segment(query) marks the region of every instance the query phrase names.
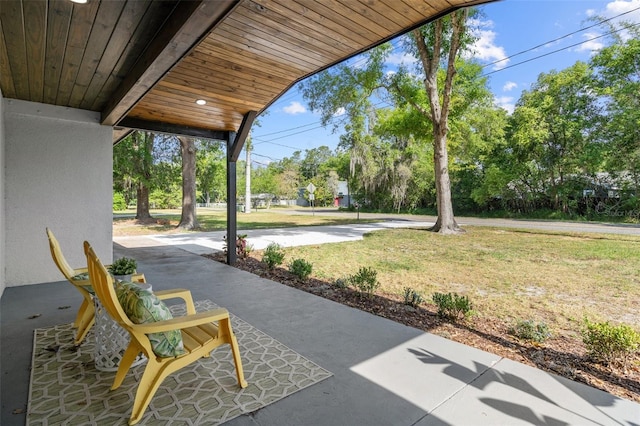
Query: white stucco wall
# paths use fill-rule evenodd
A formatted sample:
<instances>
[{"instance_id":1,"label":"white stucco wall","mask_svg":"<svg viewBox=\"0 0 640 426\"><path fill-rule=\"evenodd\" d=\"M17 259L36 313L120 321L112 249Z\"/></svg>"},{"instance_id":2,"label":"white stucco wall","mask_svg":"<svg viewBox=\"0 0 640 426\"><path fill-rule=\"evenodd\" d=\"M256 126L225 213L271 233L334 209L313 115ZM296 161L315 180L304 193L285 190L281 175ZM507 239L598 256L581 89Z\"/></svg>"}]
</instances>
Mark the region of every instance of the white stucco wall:
<instances>
[{"instance_id":1,"label":"white stucco wall","mask_svg":"<svg viewBox=\"0 0 640 426\"><path fill-rule=\"evenodd\" d=\"M6 215L5 206L5 167L4 158L5 154L4 119L4 102L1 90L0 92L0 297L1 297L6 286L5 279L5 240L6 232L5 219Z\"/></svg>"},{"instance_id":2,"label":"white stucco wall","mask_svg":"<svg viewBox=\"0 0 640 426\"><path fill-rule=\"evenodd\" d=\"M4 99L5 157L5 257L6 287L65 280L52 261L44 228L49 227L58 238L66 258L72 267L86 266L82 245L84 240L89 240L104 263L110 263L112 259L112 128L99 124L99 113L9 99Z\"/></svg>"}]
</instances>

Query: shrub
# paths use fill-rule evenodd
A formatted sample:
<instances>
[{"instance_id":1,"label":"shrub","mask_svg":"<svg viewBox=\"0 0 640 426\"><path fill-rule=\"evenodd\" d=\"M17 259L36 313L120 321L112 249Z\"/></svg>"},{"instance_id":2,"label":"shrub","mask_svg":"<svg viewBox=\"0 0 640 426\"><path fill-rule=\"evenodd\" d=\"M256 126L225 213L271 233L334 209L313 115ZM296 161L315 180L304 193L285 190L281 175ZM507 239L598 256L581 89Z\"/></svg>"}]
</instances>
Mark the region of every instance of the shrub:
<instances>
[{"instance_id":1,"label":"shrub","mask_svg":"<svg viewBox=\"0 0 640 426\"><path fill-rule=\"evenodd\" d=\"M281 246L276 243L270 243L266 248L263 254L262 261L267 264L268 269L272 269L282 264L284 260L285 254L282 250Z\"/></svg>"},{"instance_id":2,"label":"shrub","mask_svg":"<svg viewBox=\"0 0 640 426\"><path fill-rule=\"evenodd\" d=\"M110 266L109 264L108 270L114 275L128 275L132 274L136 272L137 265L137 261L135 259L124 257L115 260Z\"/></svg>"},{"instance_id":3,"label":"shrub","mask_svg":"<svg viewBox=\"0 0 640 426\"><path fill-rule=\"evenodd\" d=\"M253 247L250 245L248 245L246 240L247 234L243 234L241 235L237 235L236 244L236 253L238 257L242 259L246 259L252 250ZM226 255L227 253L228 247L227 245L226 236L223 236L223 250Z\"/></svg>"},{"instance_id":4,"label":"shrub","mask_svg":"<svg viewBox=\"0 0 640 426\"><path fill-rule=\"evenodd\" d=\"M631 356L637 351L640 346L640 334L626 324L612 325L608 322L591 322L585 318L585 325L582 331L582 337L585 345L590 356L600 362L609 363L613 361L620 361L625 365Z\"/></svg>"},{"instance_id":5,"label":"shrub","mask_svg":"<svg viewBox=\"0 0 640 426\"><path fill-rule=\"evenodd\" d=\"M293 260L289 265L289 271L295 275L303 281L307 279L310 275L312 271L312 264L303 259L299 258Z\"/></svg>"},{"instance_id":6,"label":"shrub","mask_svg":"<svg viewBox=\"0 0 640 426\"><path fill-rule=\"evenodd\" d=\"M337 288L344 289L348 288L349 284L349 279L347 278L339 278L335 280L334 284Z\"/></svg>"},{"instance_id":7,"label":"shrub","mask_svg":"<svg viewBox=\"0 0 640 426\"><path fill-rule=\"evenodd\" d=\"M509 329L509 333L521 339L542 343L551 336L548 327L545 323L536 323L532 320L522 320L517 322L514 326Z\"/></svg>"},{"instance_id":8,"label":"shrub","mask_svg":"<svg viewBox=\"0 0 640 426\"><path fill-rule=\"evenodd\" d=\"M122 211L126 210L127 206L127 204L124 195L120 192L114 192L113 195L113 210L116 211Z\"/></svg>"},{"instance_id":9,"label":"shrub","mask_svg":"<svg viewBox=\"0 0 640 426\"><path fill-rule=\"evenodd\" d=\"M158 189L153 190L149 195L149 203L152 208L161 209L170 209L179 208L182 204L182 193L180 188L176 187L169 191L165 191Z\"/></svg>"},{"instance_id":10,"label":"shrub","mask_svg":"<svg viewBox=\"0 0 640 426\"><path fill-rule=\"evenodd\" d=\"M444 318L454 321L469 316L472 310L472 304L467 296L461 296L455 293L434 293L432 297L433 301L438 307L438 315Z\"/></svg>"},{"instance_id":11,"label":"shrub","mask_svg":"<svg viewBox=\"0 0 640 426\"><path fill-rule=\"evenodd\" d=\"M361 267L357 273L348 277L348 280L360 293L365 294L370 298L372 297L376 290L381 285L377 279L377 271L371 268L365 267Z\"/></svg>"},{"instance_id":12,"label":"shrub","mask_svg":"<svg viewBox=\"0 0 640 426\"><path fill-rule=\"evenodd\" d=\"M414 307L416 307L424 301L422 295L413 289L409 287L405 287L404 292L404 304Z\"/></svg>"}]
</instances>

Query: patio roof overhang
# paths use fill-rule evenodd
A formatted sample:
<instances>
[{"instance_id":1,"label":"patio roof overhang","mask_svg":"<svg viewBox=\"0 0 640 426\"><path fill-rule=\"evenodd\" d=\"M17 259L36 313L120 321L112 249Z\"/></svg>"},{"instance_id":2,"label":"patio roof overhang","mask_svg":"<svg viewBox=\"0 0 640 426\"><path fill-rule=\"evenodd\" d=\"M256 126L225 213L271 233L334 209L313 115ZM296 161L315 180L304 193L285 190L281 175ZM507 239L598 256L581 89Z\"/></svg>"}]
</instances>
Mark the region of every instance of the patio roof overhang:
<instances>
[{"instance_id":1,"label":"patio roof overhang","mask_svg":"<svg viewBox=\"0 0 640 426\"><path fill-rule=\"evenodd\" d=\"M75 4L68 0L5 0L0 3L0 85L4 97L101 112L102 124L114 126L114 144L133 128L201 137L220 138L224 132L237 132L249 111L260 113L289 88L302 79L458 8L484 3L491 0L232 0L198 1L89 0L86 4ZM206 105L195 104L198 99L206 100Z\"/></svg>"}]
</instances>

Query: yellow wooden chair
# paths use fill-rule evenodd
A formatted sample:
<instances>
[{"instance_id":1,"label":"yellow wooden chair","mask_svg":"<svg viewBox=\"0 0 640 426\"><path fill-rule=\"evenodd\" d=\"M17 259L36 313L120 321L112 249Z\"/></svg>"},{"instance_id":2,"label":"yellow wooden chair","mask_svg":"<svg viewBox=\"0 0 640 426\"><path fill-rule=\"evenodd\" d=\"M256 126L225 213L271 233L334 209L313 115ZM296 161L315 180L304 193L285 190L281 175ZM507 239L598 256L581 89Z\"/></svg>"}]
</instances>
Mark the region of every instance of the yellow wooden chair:
<instances>
[{"instance_id":1,"label":"yellow wooden chair","mask_svg":"<svg viewBox=\"0 0 640 426\"><path fill-rule=\"evenodd\" d=\"M88 268L73 268L68 264L58 241L50 229L46 228L48 238L52 257L54 262L65 278L80 292L83 297L83 301L76 316L73 326L77 329L75 339L75 344L80 345L95 322L95 308L93 300L93 290L88 273ZM132 275L132 280L138 282L145 282L145 278L143 274L137 273Z\"/></svg>"},{"instance_id":2,"label":"yellow wooden chair","mask_svg":"<svg viewBox=\"0 0 640 426\"><path fill-rule=\"evenodd\" d=\"M167 376L201 358L210 356L212 350L224 344L230 344L235 364L237 379L240 387L245 388L247 384L244 375L237 341L232 329L228 311L222 308L200 313L196 313L190 291L183 289L172 290L153 293L160 299L179 297L184 299L187 307L187 316L142 324L135 324L128 317L118 299L112 278L93 250L89 243L85 241L84 246L90 276L95 292L108 313L113 319L129 332L131 340L122 358L111 389L115 390L121 385L133 362L141 352L149 359L137 389L129 424L132 425L138 423L159 386ZM183 341L185 354L179 356L161 357L155 354L148 334L167 332L179 330Z\"/></svg>"},{"instance_id":3,"label":"yellow wooden chair","mask_svg":"<svg viewBox=\"0 0 640 426\"><path fill-rule=\"evenodd\" d=\"M91 283L88 277L88 268L73 268L69 265L64 256L60 247L59 243L50 229L46 228L48 238L52 257L55 264L65 277L83 296L83 301L78 311L73 325L77 329L75 340L76 345L80 344L94 323L95 315L94 303L92 297Z\"/></svg>"}]
</instances>

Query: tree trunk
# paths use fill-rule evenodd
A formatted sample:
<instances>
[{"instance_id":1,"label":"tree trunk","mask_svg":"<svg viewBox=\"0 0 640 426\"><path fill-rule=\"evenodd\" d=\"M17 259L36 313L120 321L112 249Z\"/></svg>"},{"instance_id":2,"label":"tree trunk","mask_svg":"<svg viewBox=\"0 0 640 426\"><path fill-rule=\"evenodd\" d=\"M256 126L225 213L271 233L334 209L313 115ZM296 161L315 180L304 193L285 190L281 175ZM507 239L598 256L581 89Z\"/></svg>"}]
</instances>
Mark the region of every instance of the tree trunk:
<instances>
[{"instance_id":1,"label":"tree trunk","mask_svg":"<svg viewBox=\"0 0 640 426\"><path fill-rule=\"evenodd\" d=\"M437 202L437 211L438 215L437 220L431 230L437 232L444 234L457 233L462 231L458 225L454 216L450 186L450 179L448 169L447 137L445 132L440 131L438 126L434 124L434 159L435 179Z\"/></svg>"},{"instance_id":2,"label":"tree trunk","mask_svg":"<svg viewBox=\"0 0 640 426\"><path fill-rule=\"evenodd\" d=\"M151 178L152 156L155 134L148 132L136 132L133 136L138 154L135 161L134 168L138 177L137 187L136 189L137 195L136 220L147 220L152 218L149 211L150 207L149 198L149 183Z\"/></svg>"},{"instance_id":3,"label":"tree trunk","mask_svg":"<svg viewBox=\"0 0 640 426\"><path fill-rule=\"evenodd\" d=\"M196 215L196 150L194 138L181 137L177 137L180 142L182 161L182 209L181 220L177 227L189 230L198 228L199 226Z\"/></svg>"},{"instance_id":4,"label":"tree trunk","mask_svg":"<svg viewBox=\"0 0 640 426\"><path fill-rule=\"evenodd\" d=\"M149 211L149 190L143 182L139 182L136 192L137 192L136 215L136 220L146 220L152 218Z\"/></svg>"},{"instance_id":5,"label":"tree trunk","mask_svg":"<svg viewBox=\"0 0 640 426\"><path fill-rule=\"evenodd\" d=\"M461 43L461 38L465 30L465 21L467 17L467 11L463 9L451 14L452 33L448 53L446 74L441 102L438 86L438 71L440 67L444 33L442 18L434 23L434 36L432 45L428 47L420 30L416 29L413 33L425 74L424 84L429 101L430 110L427 114L433 125L434 162L438 218L431 230L444 234L458 233L462 231L455 220L453 210L448 166L447 140L449 111L453 85L453 80L456 73L455 62Z\"/></svg>"}]
</instances>

